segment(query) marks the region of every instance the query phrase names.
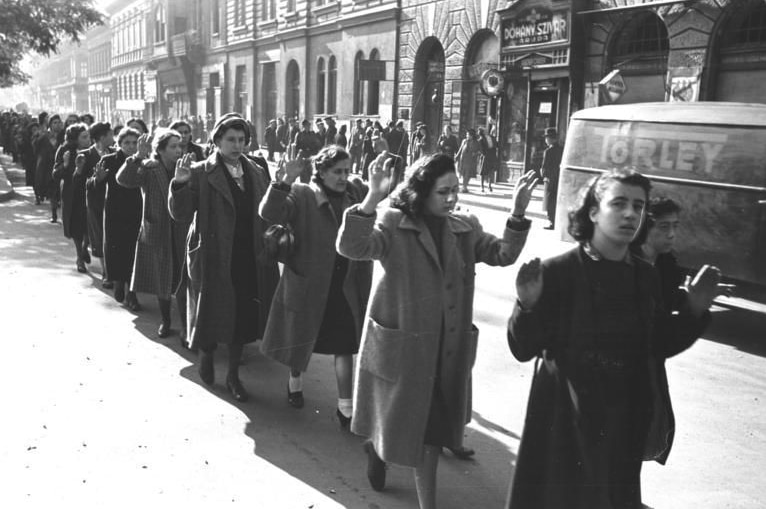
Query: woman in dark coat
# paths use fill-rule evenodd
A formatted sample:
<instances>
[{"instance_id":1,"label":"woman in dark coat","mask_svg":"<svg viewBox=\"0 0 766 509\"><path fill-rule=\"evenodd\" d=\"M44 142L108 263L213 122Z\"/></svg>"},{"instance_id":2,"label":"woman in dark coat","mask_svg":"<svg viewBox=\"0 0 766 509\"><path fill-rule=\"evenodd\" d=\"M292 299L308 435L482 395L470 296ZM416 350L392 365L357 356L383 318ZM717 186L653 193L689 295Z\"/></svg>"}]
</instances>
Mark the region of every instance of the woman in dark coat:
<instances>
[{"instance_id":1,"label":"woman in dark coat","mask_svg":"<svg viewBox=\"0 0 766 509\"><path fill-rule=\"evenodd\" d=\"M364 139L362 145L362 180L367 181L369 177L369 167L376 157L373 138L373 128L368 128L365 132Z\"/></svg>"},{"instance_id":2,"label":"woman in dark coat","mask_svg":"<svg viewBox=\"0 0 766 509\"><path fill-rule=\"evenodd\" d=\"M484 184L486 180L490 192L492 192L492 186L499 164L498 149L497 142L492 134L485 132L484 128L479 128L478 131L481 155L482 155L480 168L481 182L481 191L484 192Z\"/></svg>"},{"instance_id":3,"label":"woman in dark coat","mask_svg":"<svg viewBox=\"0 0 766 509\"><path fill-rule=\"evenodd\" d=\"M307 368L313 353L334 355L339 400L336 413L343 428L348 428L351 419L352 397L353 355L357 352L371 280L371 262L354 262L336 253L335 242L345 208L361 201L364 186L357 180L349 182L351 157L342 147L331 145L322 149L313 160L314 174L309 184L296 182L301 170L299 161L288 161L283 175L270 187L260 206L260 214L267 221L292 227L295 238L295 251L286 264L275 295L261 348L265 355L289 367L288 402L295 407L303 407L302 374Z\"/></svg>"},{"instance_id":4,"label":"woman in dark coat","mask_svg":"<svg viewBox=\"0 0 766 509\"><path fill-rule=\"evenodd\" d=\"M86 273L85 263L90 263L90 256L87 251L87 215L85 189L86 178L82 171L85 158L80 158L80 167L76 169L77 152L90 147L90 137L87 124L81 123L76 123L67 127L65 135L65 143L59 147L56 153L53 172L53 178L57 181L63 181L62 196L62 219L65 237L73 240L76 251L76 265L78 272Z\"/></svg>"},{"instance_id":5,"label":"woman in dark coat","mask_svg":"<svg viewBox=\"0 0 766 509\"><path fill-rule=\"evenodd\" d=\"M277 263L263 256L263 237L267 224L258 216L258 205L269 184L268 172L244 155L250 141L250 129L240 115L230 114L222 117L213 129L212 136L216 149L206 160L193 164L191 153L183 156L171 184L169 210L175 221L192 222L186 248L190 281L189 286L189 326L191 347L200 350L199 375L208 386L214 383L213 353L219 343L227 344L229 357L226 387L237 401L245 401L249 396L239 380L238 372L244 345L261 338L279 275Z\"/></svg>"},{"instance_id":6,"label":"woman in dark coat","mask_svg":"<svg viewBox=\"0 0 766 509\"><path fill-rule=\"evenodd\" d=\"M135 292L129 290L126 296L126 286L129 285L132 277L136 246L142 215L142 199L140 189L129 189L118 184L116 180L117 173L124 163L127 157L134 155L137 151L138 138L142 135L137 130L128 127L122 129L118 136L118 152L103 157L100 166L106 188L104 208L104 255L106 270L114 284L114 297L117 302L124 302L132 311L138 311L140 307Z\"/></svg>"},{"instance_id":7,"label":"woman in dark coat","mask_svg":"<svg viewBox=\"0 0 766 509\"><path fill-rule=\"evenodd\" d=\"M103 156L113 153L113 147L114 141L113 132L109 123L98 122L92 124L89 129L91 140L94 144L88 149L78 154L78 158L84 155L85 161L83 168L83 173L86 177L86 196L88 231L92 256L100 260L102 271L102 287L106 289L113 289L113 284L106 270L103 254L103 216L105 193L105 174L101 171L96 172L98 164Z\"/></svg>"},{"instance_id":8,"label":"woman in dark coat","mask_svg":"<svg viewBox=\"0 0 766 509\"><path fill-rule=\"evenodd\" d=\"M18 148L20 155L22 167L25 171L25 184L28 186L34 186L35 180L36 156L34 148L34 144L40 131L40 125L36 122L31 122L22 130L22 141ZM36 193L36 204L40 203L40 197Z\"/></svg>"},{"instance_id":9,"label":"woman in dark coat","mask_svg":"<svg viewBox=\"0 0 766 509\"><path fill-rule=\"evenodd\" d=\"M521 266L516 282L518 299L509 323L508 340L513 355L522 362L538 357L539 366L533 378L526 418L510 492L509 508L570 509L641 508L640 471L643 460L666 462L675 428L663 361L689 347L704 330L720 273L715 269L705 265L688 288L686 305L675 315L665 312L655 269L629 252L629 246L639 228L650 189L649 179L631 170L617 170L597 176L587 189L578 208L570 214L569 233L581 243L574 250L541 263L538 258Z\"/></svg>"},{"instance_id":10,"label":"woman in dark coat","mask_svg":"<svg viewBox=\"0 0 766 509\"><path fill-rule=\"evenodd\" d=\"M58 138L63 126L61 119L59 115L54 115L49 119L48 126L48 130L37 138L35 145L36 160L35 181L35 193L41 200L48 199L51 213L51 222L54 223L58 221L58 210L60 194L59 185L59 181L52 178L52 173L54 165L56 151L58 147Z\"/></svg>"}]
</instances>

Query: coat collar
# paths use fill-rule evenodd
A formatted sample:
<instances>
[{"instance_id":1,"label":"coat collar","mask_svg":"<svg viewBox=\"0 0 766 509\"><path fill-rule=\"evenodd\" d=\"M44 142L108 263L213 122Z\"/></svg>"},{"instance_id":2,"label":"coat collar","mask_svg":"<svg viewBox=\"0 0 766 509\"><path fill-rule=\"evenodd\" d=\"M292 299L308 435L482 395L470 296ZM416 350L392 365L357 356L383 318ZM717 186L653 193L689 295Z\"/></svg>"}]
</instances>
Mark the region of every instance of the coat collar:
<instances>
[{"instance_id":1,"label":"coat collar","mask_svg":"<svg viewBox=\"0 0 766 509\"><path fill-rule=\"evenodd\" d=\"M228 171L225 167L223 163L219 161L217 151L214 151L208 158L204 160L204 170L208 177L208 183L214 188L234 207L234 200L229 185L223 172ZM260 184L260 180L256 177L254 165L247 157L241 155L240 161L243 171L250 174L253 187L253 191L256 197L263 196L265 191Z\"/></svg>"},{"instance_id":2,"label":"coat collar","mask_svg":"<svg viewBox=\"0 0 766 509\"><path fill-rule=\"evenodd\" d=\"M446 219L446 228L443 229L441 239L433 239L428 228L422 219L415 219L405 214L404 213L399 223L399 228L418 232L418 240L438 268L443 271L445 267L449 267L451 259L455 254L455 247L457 243L456 235L466 233L473 231L473 227L466 221L458 216L448 215ZM441 245L441 251L444 258L444 268L442 266L436 246L437 240Z\"/></svg>"}]
</instances>

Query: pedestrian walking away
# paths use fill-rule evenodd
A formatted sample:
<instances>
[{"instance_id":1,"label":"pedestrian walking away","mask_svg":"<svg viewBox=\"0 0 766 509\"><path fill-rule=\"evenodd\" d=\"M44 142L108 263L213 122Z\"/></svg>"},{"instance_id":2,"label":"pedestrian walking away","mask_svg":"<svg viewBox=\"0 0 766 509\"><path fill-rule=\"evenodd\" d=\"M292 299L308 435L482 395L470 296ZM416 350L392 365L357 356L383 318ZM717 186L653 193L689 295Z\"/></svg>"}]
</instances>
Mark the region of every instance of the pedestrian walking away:
<instances>
[{"instance_id":1,"label":"pedestrian walking away","mask_svg":"<svg viewBox=\"0 0 766 509\"><path fill-rule=\"evenodd\" d=\"M549 224L544 228L552 230L555 226L555 222L558 185L561 161L563 153L563 147L559 144L557 132L555 128L547 128L545 131L545 138L546 148L543 153L543 159L541 164L540 173L543 179L544 185L543 207L547 214Z\"/></svg>"},{"instance_id":2,"label":"pedestrian walking away","mask_svg":"<svg viewBox=\"0 0 766 509\"><path fill-rule=\"evenodd\" d=\"M628 250L640 225L651 187L648 178L628 168L609 172L594 178L569 216L568 232L580 245L566 253L542 262L537 258L521 266L516 283L518 298L508 325L508 341L512 354L522 362L537 358L522 436L510 489L509 508L571 509L612 508L642 508L640 476L642 461L665 462L671 449L675 427L664 362L693 344L710 319L709 309L721 274L714 267L704 266L689 286L687 303L676 315L665 310L656 270Z\"/></svg>"},{"instance_id":3,"label":"pedestrian walking away","mask_svg":"<svg viewBox=\"0 0 766 509\"><path fill-rule=\"evenodd\" d=\"M206 160L193 164L191 155L187 154L177 163L170 190L169 209L172 217L181 224L191 223L185 251L189 278L189 346L199 351L198 370L201 380L209 386L215 382L214 354L219 344L226 344L228 352L228 370L224 384L236 401L244 402L250 397L239 378L239 369L244 345L262 337L279 274L276 261L264 258L264 235L267 225L258 214L258 206L269 184L268 171L246 156L246 149L250 143L250 132L244 119L236 114L226 114L219 119L211 134L215 149Z\"/></svg>"},{"instance_id":4,"label":"pedestrian walking away","mask_svg":"<svg viewBox=\"0 0 766 509\"><path fill-rule=\"evenodd\" d=\"M358 179L349 182L351 158L344 148L332 145L322 149L313 161L314 173L309 185L296 182L301 170L301 161L289 161L275 183L271 185L260 206L261 217L270 222L289 226L295 234L295 251L286 261L268 320L261 349L265 355L289 367L290 373L287 389L288 402L295 407L303 407L302 373L306 371L313 353L334 355L338 397L337 415L342 428L348 428L352 413L352 391L353 355L358 352L360 336L371 283L372 266L369 261L352 261L336 252L335 243L343 212L347 207L360 202L366 189Z\"/></svg>"},{"instance_id":5,"label":"pedestrian walking away","mask_svg":"<svg viewBox=\"0 0 766 509\"><path fill-rule=\"evenodd\" d=\"M373 165L369 191L362 203L347 210L337 241L338 251L353 260L377 260L375 282L367 311L356 377L352 431L370 439L365 446L368 457L368 477L373 488L380 491L385 485L385 461L414 468L416 488L421 509L436 508L436 471L441 447L458 448L462 446L465 424L471 420L471 372L476 354L478 331L473 324L474 275L476 263L505 266L514 262L524 246L531 222L523 216L537 181L530 172L517 182L512 215L508 220L502 239L486 233L475 216L454 213L459 185L453 158L443 154L436 154L418 160L407 172L404 182L391 198L391 204L377 219L376 207L387 195L392 162L381 155Z\"/></svg>"}]
</instances>

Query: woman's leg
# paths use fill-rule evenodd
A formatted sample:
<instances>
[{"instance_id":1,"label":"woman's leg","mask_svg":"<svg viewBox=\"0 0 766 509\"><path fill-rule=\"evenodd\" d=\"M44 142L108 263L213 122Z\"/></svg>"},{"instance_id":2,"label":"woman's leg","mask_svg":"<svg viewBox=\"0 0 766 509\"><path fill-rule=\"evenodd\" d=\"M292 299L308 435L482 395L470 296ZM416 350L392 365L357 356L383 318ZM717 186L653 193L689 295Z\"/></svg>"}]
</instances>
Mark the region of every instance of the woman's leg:
<instances>
[{"instance_id":1,"label":"woman's leg","mask_svg":"<svg viewBox=\"0 0 766 509\"><path fill-rule=\"evenodd\" d=\"M77 257L76 262L77 271L84 274L87 270L85 266L85 249L83 245L83 239L80 237L73 237L73 241L75 248Z\"/></svg>"},{"instance_id":2,"label":"woman's leg","mask_svg":"<svg viewBox=\"0 0 766 509\"><path fill-rule=\"evenodd\" d=\"M420 509L436 509L436 474L441 447L430 445L425 445L423 458L420 464L415 469L415 480Z\"/></svg>"},{"instance_id":3,"label":"woman's leg","mask_svg":"<svg viewBox=\"0 0 766 509\"><path fill-rule=\"evenodd\" d=\"M240 402L244 402L248 400L249 396L247 392L244 388L239 378L239 366L242 358L244 345L236 340L228 345L228 370L225 383L226 387L235 400Z\"/></svg>"},{"instance_id":4,"label":"woman's leg","mask_svg":"<svg viewBox=\"0 0 766 509\"><path fill-rule=\"evenodd\" d=\"M291 369L287 387L288 393L288 403L295 408L302 408L304 405L304 400L302 392L302 373L298 370Z\"/></svg>"},{"instance_id":5,"label":"woman's leg","mask_svg":"<svg viewBox=\"0 0 766 509\"><path fill-rule=\"evenodd\" d=\"M163 338L170 336L171 320L171 302L170 297L158 297L158 302L161 314L162 321L159 327L158 332L158 337Z\"/></svg>"},{"instance_id":6,"label":"woman's leg","mask_svg":"<svg viewBox=\"0 0 766 509\"><path fill-rule=\"evenodd\" d=\"M335 355L335 368L338 391L338 404L336 413L342 429L348 429L350 426L353 409L352 391L353 391L352 383L353 379L353 355Z\"/></svg>"}]
</instances>

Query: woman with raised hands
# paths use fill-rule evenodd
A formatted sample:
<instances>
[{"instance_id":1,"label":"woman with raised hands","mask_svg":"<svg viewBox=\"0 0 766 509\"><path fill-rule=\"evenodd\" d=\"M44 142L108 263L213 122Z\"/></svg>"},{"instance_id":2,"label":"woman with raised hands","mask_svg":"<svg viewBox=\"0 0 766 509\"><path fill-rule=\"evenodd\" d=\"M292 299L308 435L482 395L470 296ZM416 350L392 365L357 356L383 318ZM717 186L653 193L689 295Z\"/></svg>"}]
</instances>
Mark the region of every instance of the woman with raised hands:
<instances>
[{"instance_id":1,"label":"woman with raised hands","mask_svg":"<svg viewBox=\"0 0 766 509\"><path fill-rule=\"evenodd\" d=\"M350 181L351 157L345 149L336 145L328 145L312 159L313 175L308 185L298 182L301 171L301 161L289 160L275 182L270 187L260 206L261 216L268 221L290 227L294 233L295 252L287 259L274 299L266 328L262 350L265 355L289 367L290 375L287 386L287 402L298 409L304 405L302 373L306 371L313 353L334 355L338 397L337 417L342 428L348 429L352 413L353 355L357 353L371 281L371 263L353 261L335 252L335 242L344 210L361 201L365 187L357 180Z\"/></svg>"},{"instance_id":2,"label":"woman with raised hands","mask_svg":"<svg viewBox=\"0 0 766 509\"><path fill-rule=\"evenodd\" d=\"M246 401L249 396L238 376L244 345L262 337L279 274L276 261L263 256L265 231L268 225L258 215L258 206L269 185L268 171L245 155L250 142L250 129L244 119L236 114L226 114L216 123L211 134L215 149L207 159L196 163L194 154L187 153L177 163L170 190L169 209L173 218L185 224L191 222L186 249L189 279L189 346L199 351L199 376L205 384L211 385L215 382L214 353L219 344L226 344L228 352L228 369L225 381L226 388L237 401Z\"/></svg>"},{"instance_id":3,"label":"woman with raised hands","mask_svg":"<svg viewBox=\"0 0 766 509\"><path fill-rule=\"evenodd\" d=\"M385 461L413 467L420 509L436 508L436 471L441 447L459 449L462 445L465 424L471 420L471 373L477 350L478 331L472 323L475 269L477 263L506 267L514 262L524 246L531 222L524 217L536 180L531 172L519 179L516 186L512 212L501 238L486 232L475 216L454 212L460 188L453 158L442 153L419 158L408 170L402 184L395 190L388 206L377 215L377 206L387 195L392 162L382 155L373 164L369 191L362 202L346 211L337 242L338 252L355 261L377 260L375 283L367 311L356 377L352 431L369 438L365 445L368 461L367 475L374 490L382 490L385 485Z\"/></svg>"}]
</instances>

